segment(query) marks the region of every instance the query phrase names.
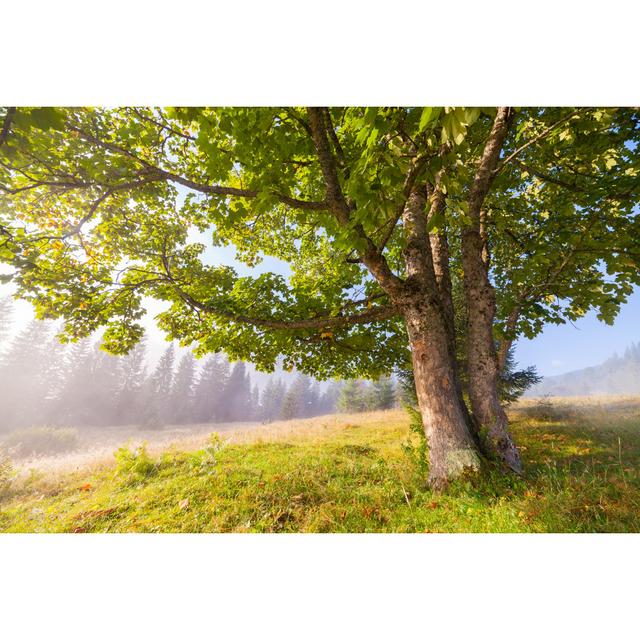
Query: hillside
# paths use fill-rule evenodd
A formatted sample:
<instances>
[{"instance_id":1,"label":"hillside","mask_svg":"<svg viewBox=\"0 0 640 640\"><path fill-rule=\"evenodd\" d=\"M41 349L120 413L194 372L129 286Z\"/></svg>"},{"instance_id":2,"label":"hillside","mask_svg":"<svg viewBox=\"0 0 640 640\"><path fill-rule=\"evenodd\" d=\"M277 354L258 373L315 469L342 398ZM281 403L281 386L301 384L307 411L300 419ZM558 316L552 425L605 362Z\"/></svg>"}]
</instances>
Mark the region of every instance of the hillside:
<instances>
[{"instance_id":1,"label":"hillside","mask_svg":"<svg viewBox=\"0 0 640 640\"><path fill-rule=\"evenodd\" d=\"M522 450L525 467L524 478L491 473L486 478L459 482L443 495L424 487L425 470L416 436L411 434L407 414L397 411L328 416L215 435L194 451L188 443L177 442L162 451L120 449L111 461L99 460L72 473L34 473L14 480L0 499L0 531L11 532L545 532L640 531L637 514L640 510L640 400L618 399L605 402L557 400L553 402L524 401L512 410L513 430Z\"/></svg>"},{"instance_id":2,"label":"hillside","mask_svg":"<svg viewBox=\"0 0 640 640\"><path fill-rule=\"evenodd\" d=\"M615 355L599 365L555 376L547 376L539 383L531 388L526 395L531 397L548 395L555 396L631 395L640 395L640 343L628 347L623 356Z\"/></svg>"}]
</instances>

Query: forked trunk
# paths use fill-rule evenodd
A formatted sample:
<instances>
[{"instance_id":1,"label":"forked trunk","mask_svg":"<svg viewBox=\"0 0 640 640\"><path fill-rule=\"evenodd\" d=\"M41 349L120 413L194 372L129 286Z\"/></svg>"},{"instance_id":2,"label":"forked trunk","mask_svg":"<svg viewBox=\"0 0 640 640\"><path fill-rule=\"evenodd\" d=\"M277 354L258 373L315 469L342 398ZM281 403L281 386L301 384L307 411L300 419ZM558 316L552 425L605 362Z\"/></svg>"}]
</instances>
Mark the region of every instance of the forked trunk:
<instances>
[{"instance_id":1,"label":"forked trunk","mask_svg":"<svg viewBox=\"0 0 640 640\"><path fill-rule=\"evenodd\" d=\"M422 189L416 187L410 195L403 213L403 223L406 241L404 252L407 276L404 294L399 302L404 314L412 355L416 393L430 452L430 483L436 488L440 488L467 469L478 470L480 466L480 456L467 422L459 395L454 354L452 348L447 318L439 293L425 214L426 194Z\"/></svg>"}]
</instances>

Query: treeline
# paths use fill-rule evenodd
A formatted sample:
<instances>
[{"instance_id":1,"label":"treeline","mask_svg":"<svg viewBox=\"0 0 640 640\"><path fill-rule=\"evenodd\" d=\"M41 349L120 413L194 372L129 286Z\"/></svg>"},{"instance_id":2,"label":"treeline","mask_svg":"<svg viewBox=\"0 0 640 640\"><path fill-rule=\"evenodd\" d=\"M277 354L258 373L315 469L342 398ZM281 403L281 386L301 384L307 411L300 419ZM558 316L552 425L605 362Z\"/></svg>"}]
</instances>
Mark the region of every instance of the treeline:
<instances>
[{"instance_id":1,"label":"treeline","mask_svg":"<svg viewBox=\"0 0 640 640\"><path fill-rule=\"evenodd\" d=\"M370 384L360 381L335 381L322 385L308 376L298 374L288 386L277 374L269 376L261 391L253 382L244 362L230 363L223 355L211 355L198 362L190 351L179 354L172 343L164 352L153 369L148 367L145 341L140 342L129 355L120 357L110 356L99 349L98 342L86 339L70 345L63 345L58 342L54 325L48 322L33 321L9 343L0 340L0 386L2 393L0 428L4 430L36 425L79 426L138 425L149 429L171 424L192 424L214 422L261 421L311 417L341 411L349 412L389 408L395 403L395 386L389 377ZM7 327L7 307L0 309L0 325Z\"/></svg>"},{"instance_id":2,"label":"treeline","mask_svg":"<svg viewBox=\"0 0 640 640\"><path fill-rule=\"evenodd\" d=\"M559 396L623 395L640 395L640 343L630 343L622 356L615 354L599 365L590 367L560 375L546 377L527 393L531 396L542 396L546 395Z\"/></svg>"}]
</instances>

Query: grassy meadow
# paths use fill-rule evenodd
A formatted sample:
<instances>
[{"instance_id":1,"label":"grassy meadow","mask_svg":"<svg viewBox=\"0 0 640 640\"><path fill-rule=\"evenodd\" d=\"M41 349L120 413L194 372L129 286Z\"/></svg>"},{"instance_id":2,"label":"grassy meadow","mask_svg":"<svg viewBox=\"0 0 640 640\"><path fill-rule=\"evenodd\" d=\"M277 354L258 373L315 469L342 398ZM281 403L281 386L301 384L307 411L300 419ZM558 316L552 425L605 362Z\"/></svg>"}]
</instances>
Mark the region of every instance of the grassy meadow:
<instances>
[{"instance_id":1,"label":"grassy meadow","mask_svg":"<svg viewBox=\"0 0 640 640\"><path fill-rule=\"evenodd\" d=\"M33 471L19 474L0 487L0 532L436 532L640 532L640 398L525 399L510 409L513 431L522 451L525 467L524 477L505 476L489 468L484 477L459 480L444 493L433 493L425 484L425 452L418 437L410 430L408 414L401 410L314 418L228 432L155 449L122 447L110 460L99 460L72 472Z\"/></svg>"}]
</instances>

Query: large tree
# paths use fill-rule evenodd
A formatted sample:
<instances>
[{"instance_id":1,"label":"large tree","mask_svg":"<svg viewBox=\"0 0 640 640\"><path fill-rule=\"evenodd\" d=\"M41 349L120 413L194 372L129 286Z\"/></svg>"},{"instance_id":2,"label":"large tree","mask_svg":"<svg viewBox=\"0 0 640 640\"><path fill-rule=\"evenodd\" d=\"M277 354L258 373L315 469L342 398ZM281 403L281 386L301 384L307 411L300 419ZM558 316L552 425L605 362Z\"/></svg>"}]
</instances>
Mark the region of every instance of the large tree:
<instances>
[{"instance_id":1,"label":"large tree","mask_svg":"<svg viewBox=\"0 0 640 640\"><path fill-rule=\"evenodd\" d=\"M522 331L532 336L547 321L566 321L594 306L609 321L638 279L638 220L633 208L638 196L638 111L632 109L574 108L313 108L239 108L3 109L1 160L0 259L14 266L18 295L33 302L39 317L64 317L66 337L76 340L105 325L104 347L115 353L127 352L142 334L143 295L170 302L170 308L159 316L159 326L184 345L195 343L197 353L225 351L233 359L246 359L269 371L281 355L287 367L318 376L375 377L412 361L417 397L429 443L431 481L436 487L467 469L479 469L482 454L496 457L515 472L522 467L499 400L500 366L509 345ZM198 231L214 246L234 244L239 259L254 267L266 254L287 262L292 273L288 279L274 272L240 278L232 268L212 264ZM457 353L453 290L457 280L464 291L466 367L471 413L464 402Z\"/></svg>"}]
</instances>

